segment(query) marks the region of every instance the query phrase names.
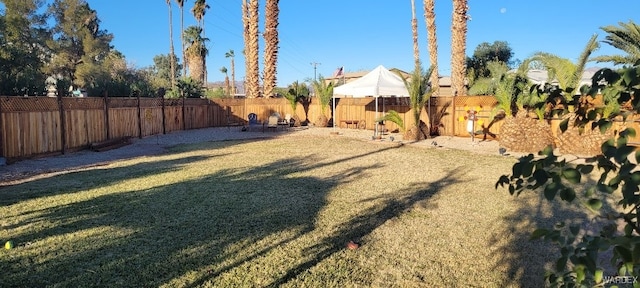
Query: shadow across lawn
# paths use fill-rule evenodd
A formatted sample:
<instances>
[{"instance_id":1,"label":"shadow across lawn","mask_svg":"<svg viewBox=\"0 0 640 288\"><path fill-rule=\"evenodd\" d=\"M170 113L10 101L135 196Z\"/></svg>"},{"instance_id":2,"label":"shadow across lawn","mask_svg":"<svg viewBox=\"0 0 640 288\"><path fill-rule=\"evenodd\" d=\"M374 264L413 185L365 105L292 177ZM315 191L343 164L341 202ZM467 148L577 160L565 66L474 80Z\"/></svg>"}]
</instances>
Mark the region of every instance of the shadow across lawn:
<instances>
[{"instance_id":1,"label":"shadow across lawn","mask_svg":"<svg viewBox=\"0 0 640 288\"><path fill-rule=\"evenodd\" d=\"M0 193L2 193L0 200L0 207L12 205L28 200L65 194L71 194L83 191L93 187L109 185L115 182L125 181L129 179L143 178L147 176L176 170L183 166L197 162L207 160L212 158L226 156L223 154L215 154L204 156L200 155L180 158L161 160L153 160L141 162L127 166L111 167L102 166L84 169L55 173L45 176L37 177L32 180L22 182L24 183L0 186ZM7 189L13 187L17 189Z\"/></svg>"},{"instance_id":2,"label":"shadow across lawn","mask_svg":"<svg viewBox=\"0 0 640 288\"><path fill-rule=\"evenodd\" d=\"M557 196L551 201L547 200L542 191L526 191L519 196L510 196L505 189L497 189L507 197L517 197L519 202L516 212L505 217L506 226L496 228L496 233L493 240L498 243L502 237L510 237L512 240L497 248L495 255L498 264L495 268L499 270L506 270L506 276L500 286L535 287L545 287L545 272L554 268L557 261L561 255L556 243L542 239L532 240L530 235L538 228L553 229L555 224L562 223L569 225L579 225L586 232L593 235L597 235L596 229L603 223L596 219L589 219L594 217L580 202L580 196L572 203L568 203ZM614 209L603 201L603 210L609 210ZM587 187L596 185L592 180L584 184ZM579 195L581 190L575 190Z\"/></svg>"},{"instance_id":3,"label":"shadow across lawn","mask_svg":"<svg viewBox=\"0 0 640 288\"><path fill-rule=\"evenodd\" d=\"M325 206L328 192L338 185L349 181L368 169L378 168L381 164L354 166L328 177L301 176L297 173L336 163L370 155L394 148L388 147L325 163L311 157L283 157L270 163L245 170L219 169L196 178L165 185L152 186L144 190L121 191L81 198L49 208L31 210L20 216L24 218L14 228L32 226L16 237L17 248L12 250L11 257L1 255L0 270L4 271L0 283L2 287L21 286L37 287L50 286L126 286L144 287L201 285L222 274L256 259L312 230L319 211ZM17 193L3 205L39 197L38 193L19 194L22 188L62 181L59 194L83 192L106 184L180 169L183 164L204 164L208 157L196 156L191 158L176 159L156 162L150 167L142 164L101 171L86 171L12 186L9 193ZM425 190L405 199L389 200L383 207L374 209L351 221L349 230L343 235L330 235L323 240L321 245L314 248L315 260L291 269L286 275L272 284L283 283L342 247L344 239L364 235L414 202L429 196L433 190ZM81 182L98 175L106 179L100 182ZM186 280L179 280L190 273L198 274ZM78 181L63 182L70 177Z\"/></svg>"},{"instance_id":4,"label":"shadow across lawn","mask_svg":"<svg viewBox=\"0 0 640 288\"><path fill-rule=\"evenodd\" d=\"M288 270L286 274L268 285L266 287L278 287L294 279L302 273L317 265L335 253L345 249L345 245L348 241L353 240L362 244L367 245L361 241L366 236L372 233L375 229L406 212L416 205L424 202L430 199L445 187L459 181L462 170L457 169L450 172L444 177L436 181L429 183L417 183L413 184L393 195L384 195L377 199L366 199L363 201L382 200L380 204L376 205L366 210L358 216L351 219L344 224L342 228L327 236L321 239L318 244L305 251L313 256L311 259L296 266Z\"/></svg>"}]
</instances>

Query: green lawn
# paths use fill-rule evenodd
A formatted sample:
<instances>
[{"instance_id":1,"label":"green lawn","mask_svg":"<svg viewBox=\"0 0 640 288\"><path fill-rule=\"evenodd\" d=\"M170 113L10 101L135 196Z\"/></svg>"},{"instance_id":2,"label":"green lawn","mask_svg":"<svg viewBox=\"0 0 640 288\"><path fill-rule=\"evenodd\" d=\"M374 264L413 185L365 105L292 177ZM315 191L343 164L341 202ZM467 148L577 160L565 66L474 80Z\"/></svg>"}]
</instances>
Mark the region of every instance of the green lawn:
<instances>
[{"instance_id":1,"label":"green lawn","mask_svg":"<svg viewBox=\"0 0 640 288\"><path fill-rule=\"evenodd\" d=\"M264 140L210 142L176 147L170 153L118 162L111 165L40 178L24 183L0 188L0 241L13 240L17 248L0 251L0 287L86 286L175 287L519 287L541 287L545 268L557 257L544 242L527 240L534 225L550 225L560 218L584 218L582 214L552 205L535 193L513 197L504 189L495 190L494 186L499 176L510 172L515 158L481 155L460 151L379 144L341 137L286 137ZM358 250L344 249L350 239L362 243Z\"/></svg>"}]
</instances>

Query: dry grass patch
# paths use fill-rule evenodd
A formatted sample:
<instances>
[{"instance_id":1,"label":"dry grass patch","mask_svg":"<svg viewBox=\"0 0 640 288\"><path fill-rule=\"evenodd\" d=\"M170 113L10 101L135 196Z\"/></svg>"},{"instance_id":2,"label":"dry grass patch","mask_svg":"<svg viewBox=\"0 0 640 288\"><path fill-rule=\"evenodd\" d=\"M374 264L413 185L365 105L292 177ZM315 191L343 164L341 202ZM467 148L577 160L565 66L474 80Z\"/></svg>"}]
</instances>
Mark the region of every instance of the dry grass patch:
<instances>
[{"instance_id":1,"label":"dry grass patch","mask_svg":"<svg viewBox=\"0 0 640 288\"><path fill-rule=\"evenodd\" d=\"M354 139L306 136L264 140L211 142L176 147L168 154L123 161L104 166L0 188L1 241L13 240L18 248L0 252L1 286L142 286L263 287L268 286L357 287L437 287L470 286L481 287L542 286L543 266L556 256L544 244L527 240L534 224L549 223L567 217L585 217L564 207L552 206L533 194L514 198L505 191L493 189L498 177L509 172L515 159L505 157L475 155L471 153L392 145L378 145ZM362 243L358 250L344 249L350 239Z\"/></svg>"}]
</instances>

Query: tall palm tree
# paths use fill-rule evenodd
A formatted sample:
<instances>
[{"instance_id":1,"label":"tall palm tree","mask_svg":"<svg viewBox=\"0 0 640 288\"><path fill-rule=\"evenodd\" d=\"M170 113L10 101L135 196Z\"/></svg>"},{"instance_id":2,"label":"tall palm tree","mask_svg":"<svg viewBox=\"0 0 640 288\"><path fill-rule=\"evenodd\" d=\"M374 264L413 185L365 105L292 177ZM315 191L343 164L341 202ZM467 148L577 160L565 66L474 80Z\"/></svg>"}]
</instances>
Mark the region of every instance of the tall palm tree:
<instances>
[{"instance_id":1,"label":"tall palm tree","mask_svg":"<svg viewBox=\"0 0 640 288\"><path fill-rule=\"evenodd\" d=\"M613 26L606 26L600 28L608 34L603 42L606 43L627 53L627 55L610 55L594 57L592 60L599 62L612 62L617 65L620 64L627 64L634 65L640 58L640 26L636 24L631 20L626 23L619 22L619 27Z\"/></svg>"},{"instance_id":2,"label":"tall palm tree","mask_svg":"<svg viewBox=\"0 0 640 288\"><path fill-rule=\"evenodd\" d=\"M206 10L210 9L210 7L206 2L206 0L195 0L194 6L193 7L191 11L197 21L199 28L200 26L203 30L203 35L205 35L204 22L204 17L206 13Z\"/></svg>"},{"instance_id":3,"label":"tall palm tree","mask_svg":"<svg viewBox=\"0 0 640 288\"><path fill-rule=\"evenodd\" d=\"M182 50L182 57L185 62L183 66L183 75L186 75L187 66L188 66L186 62L185 54L184 25L184 4L186 0L176 0L181 12L181 35L180 35Z\"/></svg>"},{"instance_id":4,"label":"tall palm tree","mask_svg":"<svg viewBox=\"0 0 640 288\"><path fill-rule=\"evenodd\" d=\"M185 60L189 66L190 77L199 82L201 85L205 83L204 75L204 71L206 55L208 55L208 50L205 43L210 40L208 38L202 37L202 28L195 26L189 26L184 33L184 41L189 44L185 50Z\"/></svg>"},{"instance_id":5,"label":"tall palm tree","mask_svg":"<svg viewBox=\"0 0 640 288\"><path fill-rule=\"evenodd\" d=\"M258 25L259 9L258 0L243 0L242 10L243 8L244 39L245 47L244 52L245 56L246 74L245 78L246 84L246 91L247 97L255 97L259 96L260 81L259 74L259 36Z\"/></svg>"},{"instance_id":6,"label":"tall palm tree","mask_svg":"<svg viewBox=\"0 0 640 288\"><path fill-rule=\"evenodd\" d=\"M210 9L210 7L206 2L206 0L195 0L194 6L193 7L191 11L194 16L195 19L197 20L198 26L202 28L202 33L203 37L206 37L204 21L204 17L206 13L206 10ZM205 60L204 75L205 73L204 78L207 79L207 75L206 62Z\"/></svg>"},{"instance_id":7,"label":"tall palm tree","mask_svg":"<svg viewBox=\"0 0 640 288\"><path fill-rule=\"evenodd\" d=\"M420 69L420 59L419 55L418 36L418 30L415 5L415 0L411 0L412 17L411 24L412 29L413 47L414 67L415 65L414 70L416 70Z\"/></svg>"},{"instance_id":8,"label":"tall palm tree","mask_svg":"<svg viewBox=\"0 0 640 288\"><path fill-rule=\"evenodd\" d=\"M467 23L469 17L467 13L469 8L468 5L467 0L453 0L452 34L451 65L452 70L451 73L451 83L454 93L458 95L462 95L466 94L465 82L466 68L465 61L466 63L466 55L465 57L466 45Z\"/></svg>"},{"instance_id":9,"label":"tall palm tree","mask_svg":"<svg viewBox=\"0 0 640 288\"><path fill-rule=\"evenodd\" d=\"M168 4L169 18L169 27L170 49L170 53L169 57L170 61L170 66L171 72L170 70L171 83L173 89L176 85L176 67L174 59L175 59L175 54L173 41L172 12L171 0L166 0L167 6Z\"/></svg>"},{"instance_id":10,"label":"tall palm tree","mask_svg":"<svg viewBox=\"0 0 640 288\"><path fill-rule=\"evenodd\" d=\"M433 70L431 74L430 79L432 90L432 95L437 96L439 95L439 80L438 67L437 40L436 36L435 11L435 0L423 0L424 11L424 15L427 28L428 40L428 48L429 54L430 66Z\"/></svg>"},{"instance_id":11,"label":"tall palm tree","mask_svg":"<svg viewBox=\"0 0 640 288\"><path fill-rule=\"evenodd\" d=\"M234 50L229 50L229 52L226 52L225 55L226 58L230 58L231 78L231 93L234 94L236 93L235 82L235 65L234 56L235 58Z\"/></svg>"},{"instance_id":12,"label":"tall palm tree","mask_svg":"<svg viewBox=\"0 0 640 288\"><path fill-rule=\"evenodd\" d=\"M263 74L264 84L263 82L265 96L270 96L274 94L274 90L276 86L277 68L277 62L279 38L278 34L279 16L279 0L266 0L265 26L265 30L263 34L265 46L264 55L264 69Z\"/></svg>"}]
</instances>

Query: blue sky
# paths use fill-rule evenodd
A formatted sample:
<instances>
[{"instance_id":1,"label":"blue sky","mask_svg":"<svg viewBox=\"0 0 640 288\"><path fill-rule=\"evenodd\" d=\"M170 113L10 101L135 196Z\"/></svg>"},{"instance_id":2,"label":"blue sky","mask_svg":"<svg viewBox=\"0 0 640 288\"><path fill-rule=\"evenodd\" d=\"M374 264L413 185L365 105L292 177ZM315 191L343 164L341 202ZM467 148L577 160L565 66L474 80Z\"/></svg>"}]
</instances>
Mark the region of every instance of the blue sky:
<instances>
[{"instance_id":1,"label":"blue sky","mask_svg":"<svg viewBox=\"0 0 640 288\"><path fill-rule=\"evenodd\" d=\"M407 71L412 70L411 2L407 0L330 0L320 1L298 0L282 0L280 4L280 51L278 65L278 86L285 86L297 80L303 81L314 76L313 62L318 62L316 74L330 76L337 67L344 66L347 72L370 70L381 64L388 68L397 68ZM468 23L467 56L471 55L478 44L484 42L507 41L514 52L514 59L523 59L539 51L549 52L575 61L592 34L598 34L601 41L605 36L600 27L630 21L640 11L640 0L612 0L607 2L591 0L468 0L471 19ZM89 5L98 12L102 27L115 35L113 45L127 57L128 61L138 67L150 66L155 55L169 53L168 10L165 0L88 0ZM209 38L208 81L221 81L225 76L219 71L222 65L230 69L229 59L223 56L232 48L236 55L236 79L240 81L244 75L244 68L241 11L241 0L207 0L211 7L205 17L205 34ZM439 74L450 75L450 34L452 1L436 1L436 23L437 27ZM416 0L421 58L425 67L429 66L425 23L423 16L422 1ZM178 7L173 0L174 42L178 52L180 47L179 36L180 14ZM196 24L190 10L195 0L186 0L184 17L185 27ZM603 43L595 55L618 54L617 50ZM590 63L589 67L607 65ZM261 0L261 17L265 1ZM260 18L262 28L265 20Z\"/></svg>"}]
</instances>

